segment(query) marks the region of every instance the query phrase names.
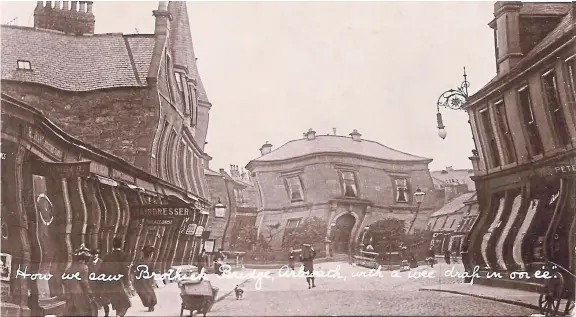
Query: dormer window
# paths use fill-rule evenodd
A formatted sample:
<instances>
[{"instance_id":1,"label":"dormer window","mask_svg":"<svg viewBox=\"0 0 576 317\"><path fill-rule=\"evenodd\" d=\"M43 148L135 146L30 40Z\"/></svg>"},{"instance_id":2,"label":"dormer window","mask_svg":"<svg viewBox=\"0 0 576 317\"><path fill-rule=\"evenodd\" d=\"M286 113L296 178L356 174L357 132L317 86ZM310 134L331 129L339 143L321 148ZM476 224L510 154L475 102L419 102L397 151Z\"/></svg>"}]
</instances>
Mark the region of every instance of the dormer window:
<instances>
[{"instance_id":1,"label":"dormer window","mask_svg":"<svg viewBox=\"0 0 576 317\"><path fill-rule=\"evenodd\" d=\"M408 186L407 179L403 178L399 178L394 180L396 192L396 203L408 203L408 198L409 200L408 193Z\"/></svg>"},{"instance_id":2,"label":"dormer window","mask_svg":"<svg viewBox=\"0 0 576 317\"><path fill-rule=\"evenodd\" d=\"M17 69L24 70L31 70L31 63L30 61L22 60L18 60L17 63Z\"/></svg>"},{"instance_id":3,"label":"dormer window","mask_svg":"<svg viewBox=\"0 0 576 317\"><path fill-rule=\"evenodd\" d=\"M303 188L301 180L299 176L293 176L285 178L285 184L287 188L289 197L291 202L298 201L303 201L304 197Z\"/></svg>"}]
</instances>

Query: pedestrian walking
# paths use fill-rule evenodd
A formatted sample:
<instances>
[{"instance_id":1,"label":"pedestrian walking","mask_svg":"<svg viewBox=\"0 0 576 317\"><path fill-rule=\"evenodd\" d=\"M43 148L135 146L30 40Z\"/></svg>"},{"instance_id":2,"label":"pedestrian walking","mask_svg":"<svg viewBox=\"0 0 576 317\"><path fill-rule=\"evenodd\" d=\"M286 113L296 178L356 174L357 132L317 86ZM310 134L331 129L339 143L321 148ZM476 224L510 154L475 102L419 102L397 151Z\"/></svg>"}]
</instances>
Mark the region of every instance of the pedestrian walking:
<instances>
[{"instance_id":1,"label":"pedestrian walking","mask_svg":"<svg viewBox=\"0 0 576 317\"><path fill-rule=\"evenodd\" d=\"M289 253L289 268L293 270L295 270L295 252L293 248L291 247L290 246Z\"/></svg>"},{"instance_id":2,"label":"pedestrian walking","mask_svg":"<svg viewBox=\"0 0 576 317\"><path fill-rule=\"evenodd\" d=\"M66 291L66 316L83 316L88 317L97 316L98 312L96 303L88 281L89 277L89 270L88 263L91 257L90 251L82 244L73 254L73 264L63 272L69 276L77 275L79 279L74 278L70 279L64 279L63 283Z\"/></svg>"},{"instance_id":3,"label":"pedestrian walking","mask_svg":"<svg viewBox=\"0 0 576 317\"><path fill-rule=\"evenodd\" d=\"M109 303L104 295L103 297L102 284L105 282L93 280L90 280L89 283L91 289L94 296L95 301L99 310L99 308L103 308L105 315L105 317L109 316L109 310L110 312ZM92 259L90 263L89 268L90 274L94 273L94 276L98 276L103 262L100 256L100 250L95 248L92 252Z\"/></svg>"},{"instance_id":4,"label":"pedestrian walking","mask_svg":"<svg viewBox=\"0 0 576 317\"><path fill-rule=\"evenodd\" d=\"M444 257L447 264L450 264L451 262L451 252L448 250L447 249L444 253Z\"/></svg>"},{"instance_id":5,"label":"pedestrian walking","mask_svg":"<svg viewBox=\"0 0 576 317\"><path fill-rule=\"evenodd\" d=\"M303 244L302 249L300 256L300 261L302 262L304 267L304 271L307 275L306 280L308 284L308 288L315 287L315 282L313 266L313 261L316 255L314 248L309 244Z\"/></svg>"},{"instance_id":6,"label":"pedestrian walking","mask_svg":"<svg viewBox=\"0 0 576 317\"><path fill-rule=\"evenodd\" d=\"M222 275L223 273L221 270L222 265L225 264L226 257L224 253L223 254L223 249L219 249L214 261L214 269L216 274L218 275Z\"/></svg>"},{"instance_id":7,"label":"pedestrian walking","mask_svg":"<svg viewBox=\"0 0 576 317\"><path fill-rule=\"evenodd\" d=\"M127 289L129 288L129 255L121 250L123 243L122 239L117 237L113 239L113 250L103 258L103 262L101 268L101 274L105 274L107 276L117 276L121 275L121 279L119 280L106 281L103 285L104 287L105 295L118 316L125 316L131 304Z\"/></svg>"},{"instance_id":8,"label":"pedestrian walking","mask_svg":"<svg viewBox=\"0 0 576 317\"><path fill-rule=\"evenodd\" d=\"M143 306L148 308L148 312L153 312L155 307L157 303L157 298L153 287L154 283L154 278L144 279L146 278L135 278L134 283L134 287L136 292L140 298L142 302ZM139 266L143 265L147 266L149 272L154 272L152 256L154 251L153 247L149 246L145 246L142 250L142 256L136 262L134 266L134 274L138 274L136 270Z\"/></svg>"},{"instance_id":9,"label":"pedestrian walking","mask_svg":"<svg viewBox=\"0 0 576 317\"><path fill-rule=\"evenodd\" d=\"M429 251L428 249L427 259L426 259L431 268L435 267L434 266L435 260L435 254L433 248L433 246L430 246Z\"/></svg>"},{"instance_id":10,"label":"pedestrian walking","mask_svg":"<svg viewBox=\"0 0 576 317\"><path fill-rule=\"evenodd\" d=\"M206 250L204 249L202 249L200 254L199 255L197 261L197 265L198 273L201 277L204 270L205 271L209 265L208 255L206 254Z\"/></svg>"}]
</instances>

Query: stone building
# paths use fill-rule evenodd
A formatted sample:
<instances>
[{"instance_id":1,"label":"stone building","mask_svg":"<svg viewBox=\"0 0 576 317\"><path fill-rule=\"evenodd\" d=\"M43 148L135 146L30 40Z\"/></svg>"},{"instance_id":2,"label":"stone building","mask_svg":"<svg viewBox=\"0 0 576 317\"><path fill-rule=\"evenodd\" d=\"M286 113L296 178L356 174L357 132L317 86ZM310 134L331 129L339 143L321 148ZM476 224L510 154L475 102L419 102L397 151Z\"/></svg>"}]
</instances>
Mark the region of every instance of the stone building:
<instances>
[{"instance_id":1,"label":"stone building","mask_svg":"<svg viewBox=\"0 0 576 317\"><path fill-rule=\"evenodd\" d=\"M250 180L248 175L244 172L240 173L237 165L230 165L230 169L229 173L222 169L217 172L210 169L209 165L205 165L204 174L205 172L212 203L215 205L219 203L225 207L225 214L216 215L216 209L212 211L207 225L210 229L210 234L209 239L214 241L214 250L221 248L225 250L235 250L234 246L238 232L242 226L254 226L256 219L256 191ZM207 253L212 251L207 249Z\"/></svg>"},{"instance_id":2,"label":"stone building","mask_svg":"<svg viewBox=\"0 0 576 317\"><path fill-rule=\"evenodd\" d=\"M443 189L448 186L462 185L466 185L467 191L475 191L475 183L471 178L474 174L473 169L455 169L451 166L449 166L444 169L439 171L432 171L431 173L434 183L436 189Z\"/></svg>"},{"instance_id":3,"label":"stone building","mask_svg":"<svg viewBox=\"0 0 576 317\"><path fill-rule=\"evenodd\" d=\"M476 192L460 193L448 201L439 209L433 212L430 216L427 228L434 234L430 245L434 247L435 254L442 254L447 250L459 254L461 245L461 240L467 234L465 223L477 210L474 204Z\"/></svg>"},{"instance_id":4,"label":"stone building","mask_svg":"<svg viewBox=\"0 0 576 317\"><path fill-rule=\"evenodd\" d=\"M474 180L476 184L480 214L466 241L468 250L465 263L469 269L477 265L483 270L502 271L505 279L476 279L474 283L487 283L509 287L534 289L544 280L510 280L507 273L514 271L532 271L540 269L551 261L565 268L574 269L573 251L576 246L575 181L573 175L576 162L576 95L575 84L576 50L574 38L576 3L495 2L494 19L489 25L494 29L497 76L468 99L466 104L479 156L471 158L475 167ZM562 273L567 285L575 285L570 274Z\"/></svg>"},{"instance_id":5,"label":"stone building","mask_svg":"<svg viewBox=\"0 0 576 317\"><path fill-rule=\"evenodd\" d=\"M378 220L389 217L405 220L407 229L414 220L414 229L424 229L434 204L433 185L428 166L432 159L412 155L395 150L373 141L362 139L360 133L354 130L349 137L334 135L317 135L311 129L300 139L293 140L274 150L271 144L265 143L261 149L262 156L251 161L246 166L259 193L257 222L260 231L264 230L266 226L280 223L280 230L297 227L303 219L314 216L325 219L329 237L334 237L333 245L336 252L347 253L349 246L357 243L363 228ZM416 218L417 205L414 201L413 194L418 187L427 194ZM284 234L278 234L272 242L272 247L278 249L282 247Z\"/></svg>"},{"instance_id":6,"label":"stone building","mask_svg":"<svg viewBox=\"0 0 576 317\"><path fill-rule=\"evenodd\" d=\"M61 315L63 291L59 279L31 282L13 277L19 266L40 272L49 272L57 276L70 265L72 251L83 243L90 248L100 248L104 254L111 250L111 242L114 237L126 238L124 248L134 258L144 244L155 245L156 270L163 271L173 265L191 263L200 246L209 208L208 190L201 164L206 155L203 150L208 126L209 103L197 69L185 2L161 2L154 12L156 29L152 35L93 34L95 17L92 12L92 2L40 2L34 12L34 27L1 25L2 143L2 189L1 258L12 273L2 277L2 313L11 316L50 314Z\"/></svg>"}]
</instances>

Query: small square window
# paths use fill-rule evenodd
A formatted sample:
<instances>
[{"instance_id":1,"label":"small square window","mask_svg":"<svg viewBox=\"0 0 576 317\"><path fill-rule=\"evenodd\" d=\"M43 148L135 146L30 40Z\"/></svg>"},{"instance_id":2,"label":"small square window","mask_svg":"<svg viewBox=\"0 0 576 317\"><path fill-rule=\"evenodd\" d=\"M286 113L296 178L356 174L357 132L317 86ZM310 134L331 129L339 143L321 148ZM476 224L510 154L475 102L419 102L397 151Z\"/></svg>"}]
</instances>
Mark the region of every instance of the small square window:
<instances>
[{"instance_id":1,"label":"small square window","mask_svg":"<svg viewBox=\"0 0 576 317\"><path fill-rule=\"evenodd\" d=\"M31 70L31 65L30 61L20 60L18 60L17 63L17 69L27 70Z\"/></svg>"}]
</instances>

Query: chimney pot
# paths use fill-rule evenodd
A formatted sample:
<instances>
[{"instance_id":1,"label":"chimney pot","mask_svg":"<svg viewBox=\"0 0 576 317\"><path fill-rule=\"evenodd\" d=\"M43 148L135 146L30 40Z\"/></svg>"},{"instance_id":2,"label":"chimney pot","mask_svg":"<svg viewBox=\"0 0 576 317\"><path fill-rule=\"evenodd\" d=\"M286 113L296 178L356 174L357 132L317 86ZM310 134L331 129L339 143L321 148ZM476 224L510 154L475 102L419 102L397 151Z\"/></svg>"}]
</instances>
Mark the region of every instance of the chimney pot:
<instances>
[{"instance_id":1,"label":"chimney pot","mask_svg":"<svg viewBox=\"0 0 576 317\"><path fill-rule=\"evenodd\" d=\"M306 134L307 139L310 140L314 140L315 138L315 134L317 133L310 128L308 132Z\"/></svg>"},{"instance_id":2,"label":"chimney pot","mask_svg":"<svg viewBox=\"0 0 576 317\"><path fill-rule=\"evenodd\" d=\"M79 8L79 12L86 12L86 1L80 1L79 4L80 4Z\"/></svg>"},{"instance_id":3,"label":"chimney pot","mask_svg":"<svg viewBox=\"0 0 576 317\"><path fill-rule=\"evenodd\" d=\"M44 2L42 1L37 1L37 8L42 8L44 6Z\"/></svg>"},{"instance_id":4,"label":"chimney pot","mask_svg":"<svg viewBox=\"0 0 576 317\"><path fill-rule=\"evenodd\" d=\"M71 1L71 9L69 10L73 11L77 11L77 9L78 1Z\"/></svg>"},{"instance_id":5,"label":"chimney pot","mask_svg":"<svg viewBox=\"0 0 576 317\"><path fill-rule=\"evenodd\" d=\"M219 171L221 174L224 174L225 172L224 168L220 168Z\"/></svg>"},{"instance_id":6,"label":"chimney pot","mask_svg":"<svg viewBox=\"0 0 576 317\"><path fill-rule=\"evenodd\" d=\"M354 129L352 133L349 134L355 142L356 141L361 141L361 136L362 136L358 131L357 129Z\"/></svg>"},{"instance_id":7,"label":"chimney pot","mask_svg":"<svg viewBox=\"0 0 576 317\"><path fill-rule=\"evenodd\" d=\"M54 8L56 9L60 9L60 1L55 1L54 4Z\"/></svg>"},{"instance_id":8,"label":"chimney pot","mask_svg":"<svg viewBox=\"0 0 576 317\"><path fill-rule=\"evenodd\" d=\"M62 6L62 10L69 10L69 1L63 1Z\"/></svg>"},{"instance_id":9,"label":"chimney pot","mask_svg":"<svg viewBox=\"0 0 576 317\"><path fill-rule=\"evenodd\" d=\"M52 4L51 1L46 1L46 3L45 7L48 8L52 8Z\"/></svg>"},{"instance_id":10,"label":"chimney pot","mask_svg":"<svg viewBox=\"0 0 576 317\"><path fill-rule=\"evenodd\" d=\"M271 152L272 145L267 141L266 142L260 149L262 157L263 156Z\"/></svg>"},{"instance_id":11,"label":"chimney pot","mask_svg":"<svg viewBox=\"0 0 576 317\"><path fill-rule=\"evenodd\" d=\"M88 1L86 2L87 4L87 11L88 13L92 13L93 3L93 1Z\"/></svg>"}]
</instances>

